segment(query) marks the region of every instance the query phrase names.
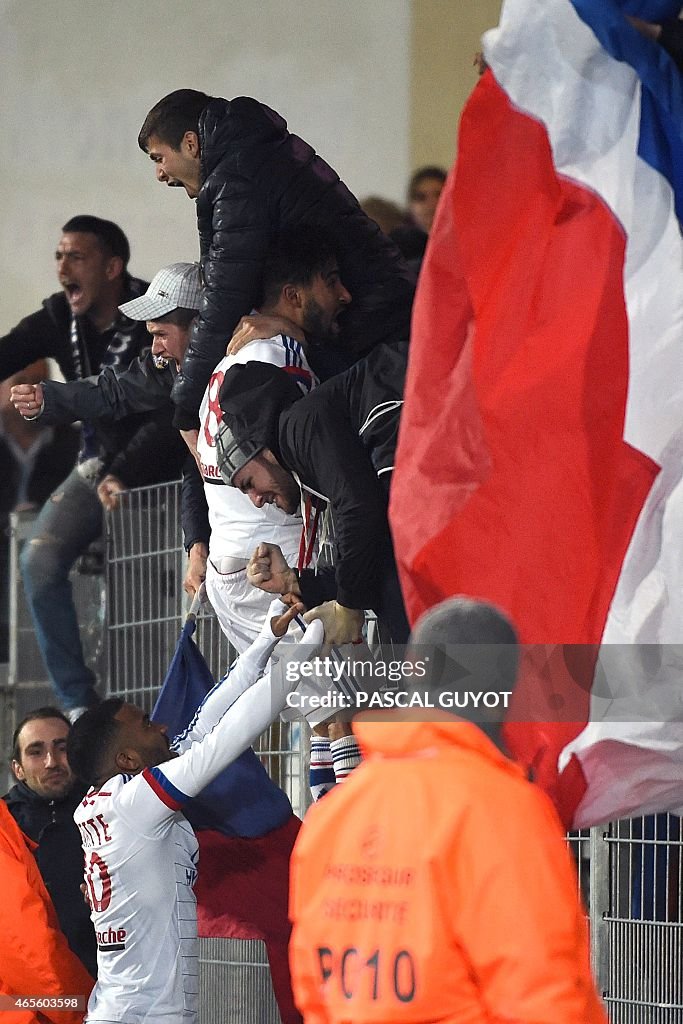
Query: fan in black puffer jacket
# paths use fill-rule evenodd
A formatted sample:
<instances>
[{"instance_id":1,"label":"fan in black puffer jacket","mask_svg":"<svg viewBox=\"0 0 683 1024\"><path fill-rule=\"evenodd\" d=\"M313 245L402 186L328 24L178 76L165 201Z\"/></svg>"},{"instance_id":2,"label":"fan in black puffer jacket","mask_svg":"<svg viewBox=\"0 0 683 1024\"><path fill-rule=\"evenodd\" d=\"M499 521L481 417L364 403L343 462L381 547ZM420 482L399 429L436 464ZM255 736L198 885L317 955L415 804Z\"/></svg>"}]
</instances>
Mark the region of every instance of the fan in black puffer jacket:
<instances>
[{"instance_id":1,"label":"fan in black puffer jacket","mask_svg":"<svg viewBox=\"0 0 683 1024\"><path fill-rule=\"evenodd\" d=\"M38 844L35 854L39 870L55 907L61 928L67 939L70 947L93 977L97 977L97 959L96 938L89 911L80 891L84 873L81 838L72 816L83 797L85 788L77 783L62 800L49 800L41 796L22 781L17 783L4 798L12 815L23 832Z\"/></svg>"},{"instance_id":2,"label":"fan in black puffer jacket","mask_svg":"<svg viewBox=\"0 0 683 1024\"><path fill-rule=\"evenodd\" d=\"M199 146L199 189L197 197L197 215L205 286L200 311L183 366L173 388L177 426L184 430L197 426L197 411L212 371L225 352L226 344L239 319L253 308L259 298L261 269L267 251L282 229L301 223L317 224L327 232L338 254L341 276L353 298L352 304L340 320L347 366L379 343L407 340L415 280L395 246L367 216L334 170L319 157L307 143L289 132L282 116L256 100L242 96L231 101L181 89L160 101L149 113L137 141L155 159L153 141L160 141L178 152L178 143L173 142L161 111L205 103L193 130ZM160 179L170 184L180 184L161 174Z\"/></svg>"}]
</instances>

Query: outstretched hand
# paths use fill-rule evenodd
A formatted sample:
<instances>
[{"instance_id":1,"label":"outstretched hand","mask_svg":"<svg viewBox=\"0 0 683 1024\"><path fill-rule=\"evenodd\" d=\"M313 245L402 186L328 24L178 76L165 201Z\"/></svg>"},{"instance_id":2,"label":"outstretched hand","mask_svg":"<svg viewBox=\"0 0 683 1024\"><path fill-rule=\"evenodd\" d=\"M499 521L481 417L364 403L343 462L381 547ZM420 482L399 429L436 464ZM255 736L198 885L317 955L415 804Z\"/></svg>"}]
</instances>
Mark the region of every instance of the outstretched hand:
<instances>
[{"instance_id":1,"label":"outstretched hand","mask_svg":"<svg viewBox=\"0 0 683 1024\"><path fill-rule=\"evenodd\" d=\"M328 601L308 611L304 616L304 622L309 623L317 619L321 620L324 626L325 640L323 648L323 655L329 654L332 647L342 645L346 643L356 643L362 639L362 630L364 622L364 614L362 610L348 608L335 601Z\"/></svg>"},{"instance_id":2,"label":"outstretched hand","mask_svg":"<svg viewBox=\"0 0 683 1024\"><path fill-rule=\"evenodd\" d=\"M97 494L101 504L106 510L111 511L116 509L119 505L120 495L128 489L125 483L112 474L107 474L100 482L97 487Z\"/></svg>"},{"instance_id":3,"label":"outstretched hand","mask_svg":"<svg viewBox=\"0 0 683 1024\"><path fill-rule=\"evenodd\" d=\"M279 638L283 637L287 631L290 624L296 616L304 613L304 606L299 601L288 607L281 615L272 617L270 621L270 627L274 635Z\"/></svg>"}]
</instances>

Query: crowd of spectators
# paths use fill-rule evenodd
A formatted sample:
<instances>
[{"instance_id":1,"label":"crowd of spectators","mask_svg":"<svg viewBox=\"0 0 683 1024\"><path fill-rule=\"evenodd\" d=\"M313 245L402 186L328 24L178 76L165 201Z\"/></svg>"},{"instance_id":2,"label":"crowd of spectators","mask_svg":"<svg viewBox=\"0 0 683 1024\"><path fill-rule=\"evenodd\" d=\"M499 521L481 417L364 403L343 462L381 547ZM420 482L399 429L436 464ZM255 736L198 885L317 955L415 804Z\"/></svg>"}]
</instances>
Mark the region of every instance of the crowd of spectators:
<instances>
[{"instance_id":1,"label":"crowd of spectators","mask_svg":"<svg viewBox=\"0 0 683 1024\"><path fill-rule=\"evenodd\" d=\"M69 576L73 564L102 533L103 507L113 507L117 494L124 489L177 478L185 451L171 424L171 414L163 409L151 414L134 415L119 421L104 418L82 423L77 463L70 471L61 454L50 467L53 474L60 460L67 473L44 501L20 558L24 587L34 624L36 637L54 693L71 719L98 701L94 672L85 662ZM37 359L54 358L66 380L80 380L100 371L104 367L121 368L142 351L148 335L143 324L132 321L118 310L122 303L142 294L147 284L127 272L130 251L127 238L118 224L83 214L66 221L54 255L61 290L44 301L40 310L26 317L0 340L0 378L19 374ZM40 406L30 403L18 406L31 425L40 425Z\"/></svg>"},{"instance_id":2,"label":"crowd of spectators","mask_svg":"<svg viewBox=\"0 0 683 1024\"><path fill-rule=\"evenodd\" d=\"M440 194L446 179L446 171L440 167L432 165L419 168L412 176L408 185L405 209L395 203L378 196L369 196L362 200L362 207L369 217L377 223L383 232L395 242L409 266L417 272L421 265Z\"/></svg>"},{"instance_id":3,"label":"crowd of spectators","mask_svg":"<svg viewBox=\"0 0 683 1024\"><path fill-rule=\"evenodd\" d=\"M129 245L119 225L83 214L65 222L56 254L60 290L0 340L0 378L14 377L12 408L2 407L3 450L17 482L7 508L30 501L43 505L21 557L25 590L58 708L41 708L25 718L15 733L12 767L17 781L3 803L29 840L0 818L0 842L41 922L36 935L52 969L0 964L0 987L5 994L90 995L85 1020L192 1022L197 1012L196 880L198 843L182 808L238 758L282 711L302 664L320 665L316 655L362 641L368 609L393 642L428 646L442 667L449 642L517 645L513 628L495 610L472 602L439 610L409 634L387 515L408 354L411 309L418 271L446 174L439 167L423 167L410 178L405 212L377 199L361 207L334 170L271 109L251 98L228 100L181 88L160 100L146 115L137 140L161 184L183 188L197 209L201 261L163 266L149 284L128 274ZM421 722L399 715L358 729L367 763L347 722L316 721L311 778L318 805L297 846L290 907L295 929L290 958L296 1007L287 974L277 994L283 1022L332 1021L389 1019L409 1002L415 1019L604 1021L590 975L586 931L558 823L550 806L506 757L499 735L487 723ZM175 479L181 474L188 593L206 590L220 625L240 656L174 740L139 707L111 697L84 662L68 575L77 558L101 533L103 516L129 488ZM495 825L502 839L486 863L462 837L465 831L484 836ZM335 565L326 571L315 563L329 521L334 526ZM51 381L31 363L54 358L66 380ZM487 932L476 924L483 900L498 925ZM522 956L509 931L521 920L528 942ZM516 652L502 682L514 687ZM38 471L44 455L54 480ZM400 807L407 798L415 820Z\"/></svg>"}]
</instances>

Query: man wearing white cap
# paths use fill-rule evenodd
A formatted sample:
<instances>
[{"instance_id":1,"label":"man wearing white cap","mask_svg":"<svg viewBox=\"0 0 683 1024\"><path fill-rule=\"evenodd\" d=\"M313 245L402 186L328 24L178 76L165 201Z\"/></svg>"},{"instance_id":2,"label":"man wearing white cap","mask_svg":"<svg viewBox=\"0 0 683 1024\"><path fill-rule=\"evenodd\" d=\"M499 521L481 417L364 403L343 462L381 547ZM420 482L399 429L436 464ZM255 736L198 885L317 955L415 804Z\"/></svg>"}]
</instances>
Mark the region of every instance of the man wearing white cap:
<instances>
[{"instance_id":1,"label":"man wearing white cap","mask_svg":"<svg viewBox=\"0 0 683 1024\"><path fill-rule=\"evenodd\" d=\"M224 633L239 652L245 650L257 635L269 605L269 595L249 584L246 575L247 562L260 540L279 545L291 561L296 563L301 544L302 520L273 507L255 508L246 496L224 484L216 463L215 436L223 416L217 399L224 374L232 364L259 361L277 365L307 393L314 381L304 345L284 333L253 343L217 364L201 405L197 466L186 464L183 485L183 532L190 561L185 589L196 590L206 575L207 591ZM135 360L123 375L105 371L99 377L73 384L49 382L35 389L15 388L11 398L23 416L27 407L41 407L47 422L62 422L79 417L118 416L170 405L170 389L186 351L201 292L198 265L179 263L160 270L144 295L123 305L122 311L133 320L144 319L154 340L150 354ZM262 314L288 319L319 344L336 335L336 320L352 299L340 280L336 256L327 236L316 228L301 225L287 233L271 251L264 268Z\"/></svg>"},{"instance_id":2,"label":"man wearing white cap","mask_svg":"<svg viewBox=\"0 0 683 1024\"><path fill-rule=\"evenodd\" d=\"M41 418L45 423L67 422L78 418L89 419L104 417L118 419L134 413L152 411L166 406L175 374L175 364L182 361L191 324L199 306L201 286L198 264L181 262L169 265L158 272L144 294L121 305L120 310L129 320L146 322L148 334L152 336L152 346L130 365L125 373L117 373L107 368L98 376L67 383L48 381L35 385L16 385L12 390L11 399L17 410L27 419Z\"/></svg>"}]
</instances>

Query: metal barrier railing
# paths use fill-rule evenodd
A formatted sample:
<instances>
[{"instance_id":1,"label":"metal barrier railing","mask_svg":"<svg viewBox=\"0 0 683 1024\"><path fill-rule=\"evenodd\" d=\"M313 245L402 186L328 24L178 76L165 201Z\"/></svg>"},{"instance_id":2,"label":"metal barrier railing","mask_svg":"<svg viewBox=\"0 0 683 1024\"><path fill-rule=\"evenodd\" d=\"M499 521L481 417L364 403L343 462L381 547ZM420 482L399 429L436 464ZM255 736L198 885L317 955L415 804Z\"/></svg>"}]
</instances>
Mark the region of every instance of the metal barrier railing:
<instances>
[{"instance_id":1,"label":"metal barrier railing","mask_svg":"<svg viewBox=\"0 0 683 1024\"><path fill-rule=\"evenodd\" d=\"M660 814L655 818L638 818L572 834L567 838L576 858L581 889L590 917L594 972L613 1024L683 1024L683 863L680 819ZM184 616L182 582L186 565L180 537L179 485L172 484L130 492L107 518L106 584L107 590L107 690L151 709L175 649ZM203 1024L278 1024L263 943L213 939L202 940L201 1017ZM16 559L27 527L16 522L10 585L14 610L9 687L0 693L4 738L11 734L19 710L45 690L45 675L35 655ZM298 724L277 723L262 737L256 748L271 775L287 793L297 813L304 814L307 804L307 740ZM209 608L198 619L197 641L215 676L222 674L233 656ZM76 582L89 632L97 629L101 580ZM90 646L97 649L97 637L90 637Z\"/></svg>"},{"instance_id":2,"label":"metal barrier railing","mask_svg":"<svg viewBox=\"0 0 683 1024\"><path fill-rule=\"evenodd\" d=\"M30 711L42 705L54 705L56 701L38 646L29 609L25 597L19 566L20 551L31 535L36 515L36 510L27 510L11 514L9 532L9 578L1 583L9 588L9 660L4 673L0 665L0 741L5 758L10 755L11 738L17 723ZM72 594L81 626L81 639L85 661L94 672L99 675L103 664L105 597L102 573L83 572L76 568L71 574ZM8 772L0 771L1 793L5 793L14 781Z\"/></svg>"},{"instance_id":3,"label":"metal barrier railing","mask_svg":"<svg viewBox=\"0 0 683 1024\"><path fill-rule=\"evenodd\" d=\"M151 710L172 658L184 619L183 608L188 602L182 588L186 560L182 545L179 508L179 485L174 483L129 492L123 496L118 508L108 516L106 569L109 600L107 677L109 694L123 697ZM271 776L287 794L296 813L303 815L309 802L306 781L308 767L305 746L300 743L301 730L298 723L285 723L277 721L261 738L255 749ZM211 608L206 603L197 618L197 643L215 678L221 678L234 658L235 652L222 633Z\"/></svg>"},{"instance_id":4,"label":"metal barrier railing","mask_svg":"<svg viewBox=\"0 0 683 1024\"><path fill-rule=\"evenodd\" d=\"M108 516L106 569L109 600L108 621L108 692L151 710L175 650L184 619L183 609L187 602L182 587L186 562L181 539L178 484L171 484L129 492L123 495L118 508ZM277 1024L279 1017L272 990L264 943L256 940L200 939L200 1018L203 1023ZM308 804L307 777L308 773L307 742L302 744L302 729L299 723L275 722L254 747L273 780L286 792L296 813L302 816ZM196 641L215 678L223 675L236 654L221 631L209 605L205 605L197 618Z\"/></svg>"},{"instance_id":5,"label":"metal barrier railing","mask_svg":"<svg viewBox=\"0 0 683 1024\"><path fill-rule=\"evenodd\" d=\"M567 838L576 857L582 894L590 917L594 973L614 1024L683 1024L683 977L681 893L682 871L680 820L669 818L666 833L650 819L638 819L572 834ZM129 493L110 519L108 561L110 608L110 677L112 690L151 705L173 651L181 623L182 583L184 564L179 528L179 490L176 484ZM283 786L299 813L305 810L307 799L306 751L301 748L298 729L277 722L261 741L260 750L273 777ZM220 672L229 658L226 644L211 614L200 618L197 641L214 672ZM232 976L248 968L237 966L239 955L230 960ZM220 958L213 951L211 968L219 973Z\"/></svg>"},{"instance_id":6,"label":"metal barrier railing","mask_svg":"<svg viewBox=\"0 0 683 1024\"><path fill-rule=\"evenodd\" d=\"M608 973L605 984L606 1001L613 1024L683 1024L683 906L681 864L681 819L665 814L613 823L603 830L605 844L609 852L608 904L602 925L605 932L606 958Z\"/></svg>"}]
</instances>

